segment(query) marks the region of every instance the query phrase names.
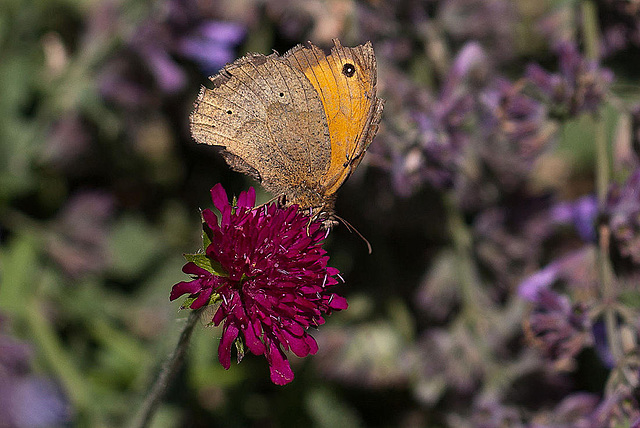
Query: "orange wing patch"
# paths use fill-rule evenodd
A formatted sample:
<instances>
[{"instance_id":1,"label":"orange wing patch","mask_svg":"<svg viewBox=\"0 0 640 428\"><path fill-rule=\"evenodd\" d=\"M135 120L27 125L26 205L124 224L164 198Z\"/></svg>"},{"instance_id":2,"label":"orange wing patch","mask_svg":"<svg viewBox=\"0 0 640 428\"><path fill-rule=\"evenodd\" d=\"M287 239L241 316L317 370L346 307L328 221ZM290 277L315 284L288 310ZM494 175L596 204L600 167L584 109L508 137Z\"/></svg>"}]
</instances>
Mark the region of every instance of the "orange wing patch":
<instances>
[{"instance_id":1,"label":"orange wing patch","mask_svg":"<svg viewBox=\"0 0 640 428\"><path fill-rule=\"evenodd\" d=\"M359 162L371 139L366 134L376 131L382 104L375 96L376 72L376 65L372 47L370 43L353 48L344 48L337 39L333 41L335 45L329 56L314 45L290 51L289 58L290 64L303 72L315 89L322 103L326 117L331 141L331 162L323 180L324 191L325 195L331 195L336 192Z\"/></svg>"}]
</instances>

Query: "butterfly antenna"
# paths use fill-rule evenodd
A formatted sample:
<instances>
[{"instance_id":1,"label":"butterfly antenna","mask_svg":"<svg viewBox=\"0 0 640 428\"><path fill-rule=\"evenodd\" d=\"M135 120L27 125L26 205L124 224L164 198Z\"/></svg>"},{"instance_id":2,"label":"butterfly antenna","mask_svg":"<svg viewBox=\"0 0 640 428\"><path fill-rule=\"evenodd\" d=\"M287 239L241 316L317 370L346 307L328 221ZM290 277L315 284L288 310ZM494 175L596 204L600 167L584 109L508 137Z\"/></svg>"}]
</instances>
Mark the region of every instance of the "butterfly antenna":
<instances>
[{"instance_id":1,"label":"butterfly antenna","mask_svg":"<svg viewBox=\"0 0 640 428\"><path fill-rule=\"evenodd\" d=\"M350 233L355 232L366 244L368 249L368 253L371 254L372 252L372 247L370 243L356 228L343 218L335 214L334 213L334 217L344 224L347 229Z\"/></svg>"}]
</instances>

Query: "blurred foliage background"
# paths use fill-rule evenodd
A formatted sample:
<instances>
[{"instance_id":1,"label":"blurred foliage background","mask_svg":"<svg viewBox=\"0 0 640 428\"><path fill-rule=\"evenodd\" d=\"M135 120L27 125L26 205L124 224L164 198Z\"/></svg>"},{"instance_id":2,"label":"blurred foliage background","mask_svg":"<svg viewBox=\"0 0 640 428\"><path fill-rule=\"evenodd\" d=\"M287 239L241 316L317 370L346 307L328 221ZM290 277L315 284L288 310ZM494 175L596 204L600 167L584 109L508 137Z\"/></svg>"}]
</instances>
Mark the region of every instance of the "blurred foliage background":
<instances>
[{"instance_id":1,"label":"blurred foliage background","mask_svg":"<svg viewBox=\"0 0 640 428\"><path fill-rule=\"evenodd\" d=\"M342 225L333 230L325 247L346 281L337 290L348 298L350 309L333 315L314 335L321 348L316 356L291 361L297 378L284 388L270 384L266 361L250 355L226 372L217 361L219 330L202 325L196 329L185 366L154 417L153 427L245 426L562 427L627 427L638 419L638 242L640 204L637 175L640 120L639 101L640 3L630 0L440 0L313 0L301 2L278 0L89 0L0 0L0 427L122 426L132 417L164 359L174 347L186 316L168 296L172 285L184 279L182 255L200 247L200 208L211 207L209 189L218 181L235 194L256 183L229 169L214 148L195 145L188 132L188 117L200 85L226 63L248 52L283 52L307 39L327 49L336 36L348 47L371 40L377 55L379 96L387 100L380 130L363 162L339 193L337 211L372 243L373 253ZM271 196L259 193L259 203Z\"/></svg>"}]
</instances>

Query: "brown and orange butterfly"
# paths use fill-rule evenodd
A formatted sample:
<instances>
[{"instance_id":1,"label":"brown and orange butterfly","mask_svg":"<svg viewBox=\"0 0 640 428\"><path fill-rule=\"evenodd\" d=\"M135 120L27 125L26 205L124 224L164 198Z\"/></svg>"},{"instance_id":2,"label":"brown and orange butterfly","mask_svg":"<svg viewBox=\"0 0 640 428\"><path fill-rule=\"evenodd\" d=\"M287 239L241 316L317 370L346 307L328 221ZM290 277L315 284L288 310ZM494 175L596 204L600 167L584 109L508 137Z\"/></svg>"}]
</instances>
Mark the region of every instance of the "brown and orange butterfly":
<instances>
[{"instance_id":1,"label":"brown and orange butterfly","mask_svg":"<svg viewBox=\"0 0 640 428\"><path fill-rule=\"evenodd\" d=\"M296 46L282 56L275 53L270 55L250 54L228 65L218 74L210 78L213 89L202 87L190 119L192 135L197 142L223 147L222 155L233 169L247 174L260 181L265 189L279 197L284 196L287 204L298 204L301 209L310 209L314 217L324 219L327 225L332 225L336 192L358 165L377 131L383 107L383 100L376 97L376 62L371 42L352 48L342 46L336 38L329 56L311 43Z\"/></svg>"}]
</instances>

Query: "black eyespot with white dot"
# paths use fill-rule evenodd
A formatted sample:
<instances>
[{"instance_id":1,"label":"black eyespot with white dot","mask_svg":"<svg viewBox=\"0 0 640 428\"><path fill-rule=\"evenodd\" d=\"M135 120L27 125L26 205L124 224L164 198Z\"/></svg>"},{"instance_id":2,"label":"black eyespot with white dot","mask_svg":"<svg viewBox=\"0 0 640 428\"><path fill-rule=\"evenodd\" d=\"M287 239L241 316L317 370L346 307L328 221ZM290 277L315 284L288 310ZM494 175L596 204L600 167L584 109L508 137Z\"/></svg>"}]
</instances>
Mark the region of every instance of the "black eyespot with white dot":
<instances>
[{"instance_id":1,"label":"black eyespot with white dot","mask_svg":"<svg viewBox=\"0 0 640 428\"><path fill-rule=\"evenodd\" d=\"M227 110L227 112L226 113L230 115L232 114L232 110Z\"/></svg>"},{"instance_id":2,"label":"black eyespot with white dot","mask_svg":"<svg viewBox=\"0 0 640 428\"><path fill-rule=\"evenodd\" d=\"M355 67L353 64L349 63L345 63L343 66L342 70L342 74L343 74L347 77L352 77L355 73Z\"/></svg>"}]
</instances>

